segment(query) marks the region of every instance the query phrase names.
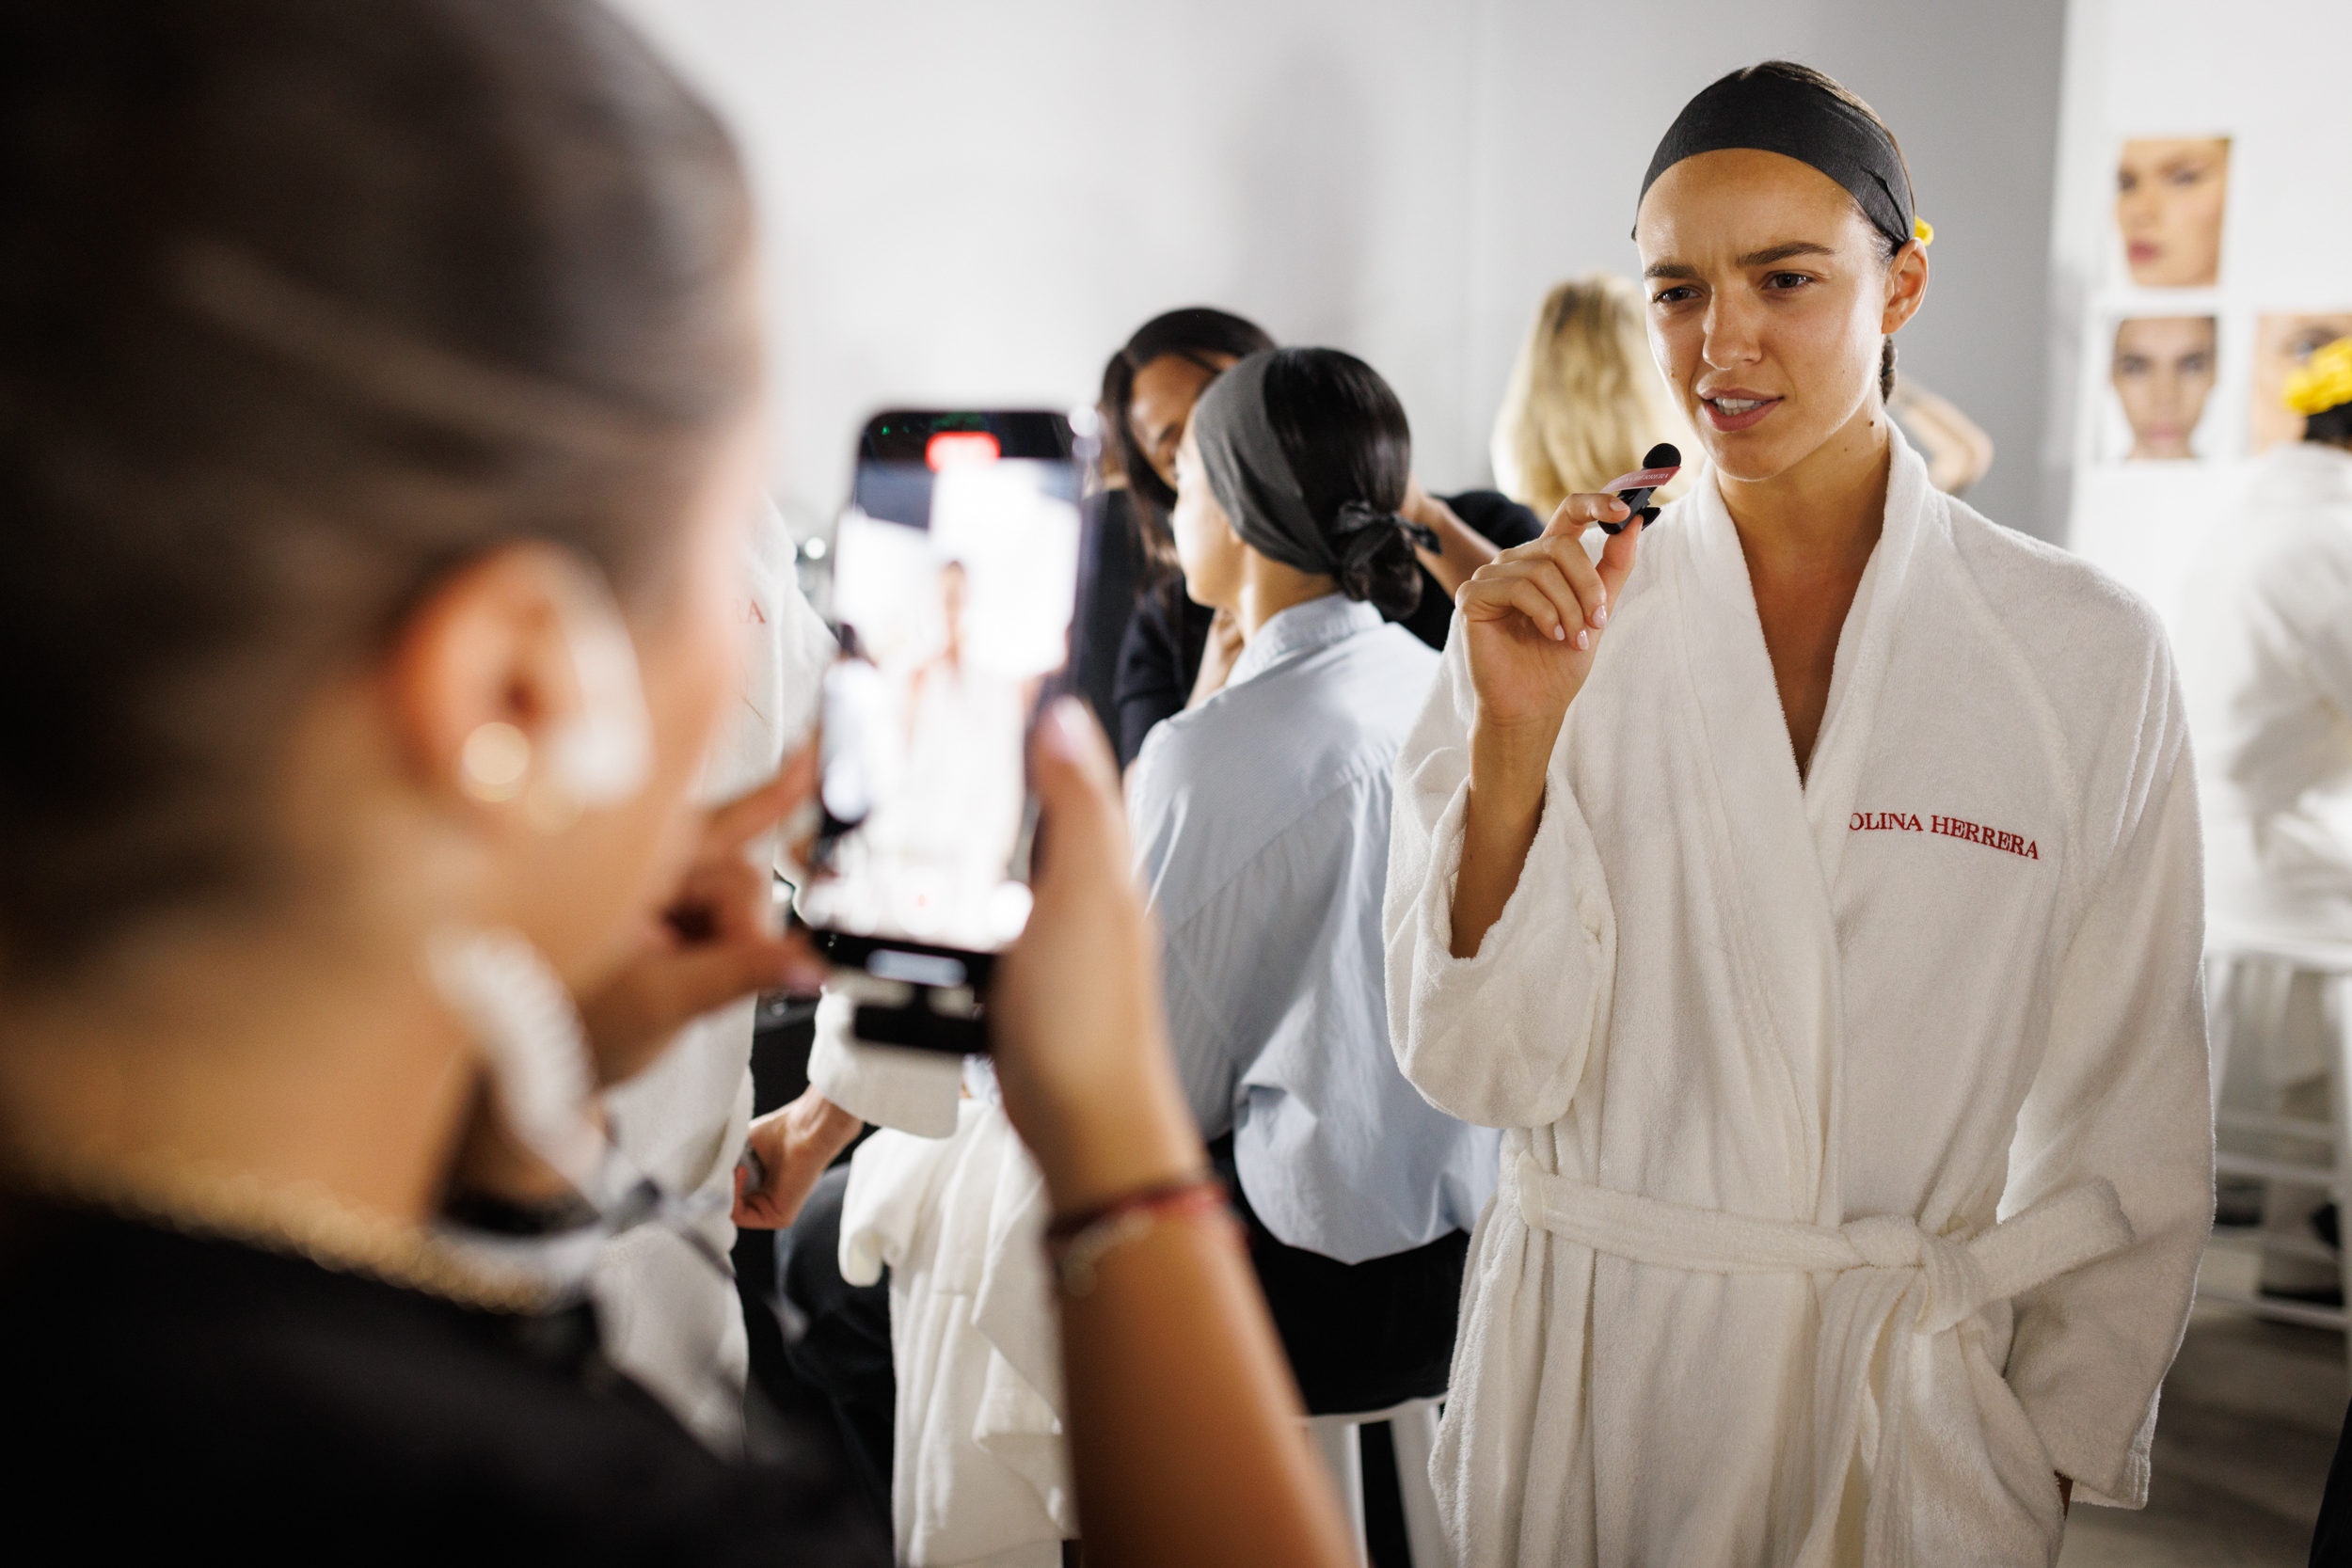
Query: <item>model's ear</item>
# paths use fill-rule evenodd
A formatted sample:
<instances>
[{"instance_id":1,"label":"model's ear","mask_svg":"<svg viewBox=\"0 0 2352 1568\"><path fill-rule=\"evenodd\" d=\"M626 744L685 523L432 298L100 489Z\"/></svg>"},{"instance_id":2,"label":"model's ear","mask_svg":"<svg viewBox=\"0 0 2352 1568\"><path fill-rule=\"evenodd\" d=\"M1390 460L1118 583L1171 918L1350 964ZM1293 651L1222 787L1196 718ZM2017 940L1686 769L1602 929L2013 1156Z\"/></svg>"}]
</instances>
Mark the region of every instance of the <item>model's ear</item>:
<instances>
[{"instance_id":1,"label":"model's ear","mask_svg":"<svg viewBox=\"0 0 2352 1568\"><path fill-rule=\"evenodd\" d=\"M1880 331L1889 334L1896 332L1915 314L1924 301L1930 271L1926 246L1923 241L1916 238L1905 244L1890 261L1887 273L1885 305Z\"/></svg>"},{"instance_id":2,"label":"model's ear","mask_svg":"<svg viewBox=\"0 0 2352 1568\"><path fill-rule=\"evenodd\" d=\"M552 546L522 543L498 551L453 574L412 611L400 629L383 678L399 744L421 788L485 824L526 826L545 832L567 826L583 808L617 804L641 788L650 761L647 716L632 643L599 576L577 556Z\"/></svg>"}]
</instances>

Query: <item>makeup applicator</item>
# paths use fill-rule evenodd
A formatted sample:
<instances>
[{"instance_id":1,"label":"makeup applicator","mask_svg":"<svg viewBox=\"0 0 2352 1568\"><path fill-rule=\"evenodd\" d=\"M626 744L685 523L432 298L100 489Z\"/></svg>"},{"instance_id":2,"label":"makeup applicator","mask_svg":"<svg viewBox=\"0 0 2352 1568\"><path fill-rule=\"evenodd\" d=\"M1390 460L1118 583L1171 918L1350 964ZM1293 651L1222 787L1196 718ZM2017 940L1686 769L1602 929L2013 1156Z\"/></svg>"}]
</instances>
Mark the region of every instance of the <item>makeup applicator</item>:
<instances>
[{"instance_id":1,"label":"makeup applicator","mask_svg":"<svg viewBox=\"0 0 2352 1568\"><path fill-rule=\"evenodd\" d=\"M1638 519L1645 526L1656 518L1661 509L1648 504L1651 493L1674 480L1680 467L1680 453L1673 444L1661 442L1647 451L1642 468L1610 481L1601 489L1616 495L1633 514L1624 523L1602 522L1598 525L1606 534L1614 535Z\"/></svg>"}]
</instances>

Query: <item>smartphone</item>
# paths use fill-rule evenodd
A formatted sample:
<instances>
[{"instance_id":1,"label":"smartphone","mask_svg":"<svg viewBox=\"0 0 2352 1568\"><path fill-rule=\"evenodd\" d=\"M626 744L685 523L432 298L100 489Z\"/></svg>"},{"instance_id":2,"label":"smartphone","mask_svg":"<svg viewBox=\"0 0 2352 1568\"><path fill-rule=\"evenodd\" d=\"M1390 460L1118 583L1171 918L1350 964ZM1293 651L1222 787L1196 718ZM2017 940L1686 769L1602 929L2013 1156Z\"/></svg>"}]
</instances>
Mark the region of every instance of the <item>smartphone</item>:
<instances>
[{"instance_id":1,"label":"smartphone","mask_svg":"<svg viewBox=\"0 0 2352 1568\"><path fill-rule=\"evenodd\" d=\"M818 832L798 909L856 1004L854 1031L861 1039L968 1054L986 1051L984 999L994 956L1019 937L1028 916L1027 853L1036 816L1025 768L1027 736L1043 703L1065 689L1082 572L1081 489L1092 449L1091 416L1026 409L891 410L867 420L859 439L851 494L830 550L830 616L842 650L824 681Z\"/></svg>"}]
</instances>

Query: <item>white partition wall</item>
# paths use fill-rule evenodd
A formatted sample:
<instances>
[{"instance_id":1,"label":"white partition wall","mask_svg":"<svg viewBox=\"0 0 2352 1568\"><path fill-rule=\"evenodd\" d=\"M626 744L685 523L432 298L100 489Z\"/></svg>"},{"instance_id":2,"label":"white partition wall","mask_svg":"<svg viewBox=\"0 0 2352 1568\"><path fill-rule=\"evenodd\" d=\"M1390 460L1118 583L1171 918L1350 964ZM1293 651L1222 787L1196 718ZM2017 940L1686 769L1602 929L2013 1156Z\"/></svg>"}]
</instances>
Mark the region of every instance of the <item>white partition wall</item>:
<instances>
[{"instance_id":1,"label":"white partition wall","mask_svg":"<svg viewBox=\"0 0 2352 1568\"><path fill-rule=\"evenodd\" d=\"M2352 57L2352 5L2331 0L2072 0L2053 245L2052 429L2044 455L2052 493L2069 507L2067 540L2172 615L2196 584L2199 562L2230 546L2223 524L2259 447L2295 435L2294 421L2276 405L2281 368L2314 339L2352 330L2352 135L2347 132L2344 62ZM2144 248L2136 266L2118 188L2170 180L2177 212L2128 217ZM2217 227L2193 195L2199 173L2166 157L2206 159L2224 138L2226 173ZM2163 456L2135 434L2195 412L2187 457ZM2142 397L2137 426L2121 390L2147 375L2173 381ZM2181 373L2198 344L2211 341L2210 372ZM2217 263L2208 271L2194 264L2208 238L2217 242Z\"/></svg>"},{"instance_id":2,"label":"white partition wall","mask_svg":"<svg viewBox=\"0 0 2352 1568\"><path fill-rule=\"evenodd\" d=\"M2001 520L2038 529L2049 220L2062 20L2060 0L1792 0L1767 8L1706 0L1670 8L1575 0L1006 0L981 5L936 0L620 0L723 109L751 157L770 241L768 295L779 344L776 473L794 522L805 530L839 503L857 421L885 401L1089 400L1106 355L1145 317L1177 304L1217 303L1251 314L1286 341L1329 342L1366 356L1396 384L1413 419L1422 475L1439 490L1484 481L1487 432L1517 342L1549 283L1599 267L1630 272L1633 196L1654 143L1686 96L1729 68L1779 54L1822 66L1869 98L1899 129L1938 235L1934 299L1903 339L1904 364L1991 431L2000 454L1975 499Z\"/></svg>"}]
</instances>

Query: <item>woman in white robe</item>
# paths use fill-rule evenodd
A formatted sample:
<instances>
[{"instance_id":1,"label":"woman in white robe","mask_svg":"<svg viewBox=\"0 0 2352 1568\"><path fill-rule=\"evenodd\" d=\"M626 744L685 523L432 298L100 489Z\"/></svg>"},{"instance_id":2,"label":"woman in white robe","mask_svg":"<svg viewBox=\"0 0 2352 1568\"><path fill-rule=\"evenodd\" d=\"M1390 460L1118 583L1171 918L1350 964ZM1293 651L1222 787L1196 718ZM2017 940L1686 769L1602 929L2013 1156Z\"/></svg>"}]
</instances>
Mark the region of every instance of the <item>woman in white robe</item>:
<instances>
[{"instance_id":1,"label":"woman in white robe","mask_svg":"<svg viewBox=\"0 0 2352 1568\"><path fill-rule=\"evenodd\" d=\"M1899 151L1859 99L1800 68L1769 66L1725 78L1693 103L1661 149L1639 212L1652 345L1710 461L1692 494L1586 561L1583 528L1629 518L1613 496L1569 497L1545 535L1474 578L1429 705L1400 759L1386 922L1392 1031L1405 1073L1442 1110L1504 1130L1502 1188L1475 1234L1450 1403L1432 1471L1462 1564L2019 1563L2056 1560L2067 1494L2132 1507L2145 1500L2156 1392L2184 1328L2212 1196L2199 970L2201 911L2196 801L2175 682L2155 618L2096 571L1942 497L1883 411L1888 336L1919 308L1928 276Z\"/></svg>"}]
</instances>

